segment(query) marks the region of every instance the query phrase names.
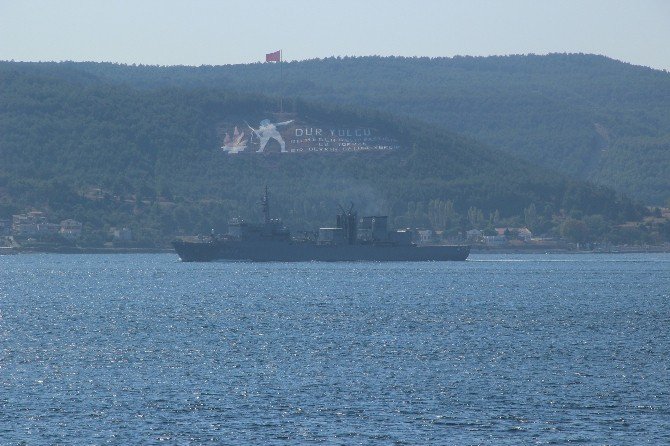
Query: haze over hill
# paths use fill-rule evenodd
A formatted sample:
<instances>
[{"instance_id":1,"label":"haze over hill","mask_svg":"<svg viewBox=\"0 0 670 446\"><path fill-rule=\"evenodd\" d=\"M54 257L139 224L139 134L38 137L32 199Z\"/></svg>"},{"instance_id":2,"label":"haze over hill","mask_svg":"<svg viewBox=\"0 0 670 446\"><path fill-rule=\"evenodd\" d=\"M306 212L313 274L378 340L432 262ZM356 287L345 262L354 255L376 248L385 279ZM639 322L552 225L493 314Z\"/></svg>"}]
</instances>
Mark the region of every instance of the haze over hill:
<instances>
[{"instance_id":1,"label":"haze over hill","mask_svg":"<svg viewBox=\"0 0 670 446\"><path fill-rule=\"evenodd\" d=\"M607 185L651 204L664 204L670 196L670 73L632 65L601 56L578 54L553 54L546 56L423 58L376 57L334 58L285 63L281 80L278 66L270 64L188 67L131 66L114 64L74 63L68 65L75 70L142 88L162 88L168 86L192 88L219 88L238 91L299 97L314 101L380 110L388 114L422 120L439 128L474 137L496 148L573 177Z\"/></svg>"},{"instance_id":2,"label":"haze over hill","mask_svg":"<svg viewBox=\"0 0 670 446\"><path fill-rule=\"evenodd\" d=\"M221 152L221 122L257 122L275 109L276 100L263 96L231 93L218 88L163 87L159 89L140 90L79 69L79 65L29 65L5 63L0 65L0 205L0 218L29 209L45 210L60 218L75 217L101 233L110 226L131 225L148 240L164 240L178 233L207 232L213 227L220 230L229 216L253 216L263 184L271 186L275 200L274 210L296 229L329 223L338 203L356 202L362 212L388 212L396 225L433 227L457 231L472 227L484 227L506 219L522 224L529 211L537 231L548 231L563 220L558 217L598 215L610 224L641 217L643 209L608 189L570 180L434 126L409 119L307 102L298 103L298 117L306 122L337 128L359 126L376 129L397 141L400 148L391 151L293 154L256 153L232 155ZM100 194L91 198L91 190Z\"/></svg>"}]
</instances>

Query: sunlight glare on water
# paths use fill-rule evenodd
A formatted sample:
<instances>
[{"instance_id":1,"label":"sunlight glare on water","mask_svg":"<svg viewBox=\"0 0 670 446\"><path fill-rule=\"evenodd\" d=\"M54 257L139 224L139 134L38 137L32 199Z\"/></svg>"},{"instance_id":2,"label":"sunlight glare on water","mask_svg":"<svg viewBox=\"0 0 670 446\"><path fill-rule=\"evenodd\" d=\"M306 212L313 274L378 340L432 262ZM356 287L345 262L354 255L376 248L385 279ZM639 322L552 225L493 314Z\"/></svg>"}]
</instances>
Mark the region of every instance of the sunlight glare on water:
<instances>
[{"instance_id":1,"label":"sunlight glare on water","mask_svg":"<svg viewBox=\"0 0 670 446\"><path fill-rule=\"evenodd\" d=\"M468 262L391 263L180 263L174 255L21 255L0 257L0 444L314 444L568 444L670 444L670 255L473 255Z\"/></svg>"}]
</instances>

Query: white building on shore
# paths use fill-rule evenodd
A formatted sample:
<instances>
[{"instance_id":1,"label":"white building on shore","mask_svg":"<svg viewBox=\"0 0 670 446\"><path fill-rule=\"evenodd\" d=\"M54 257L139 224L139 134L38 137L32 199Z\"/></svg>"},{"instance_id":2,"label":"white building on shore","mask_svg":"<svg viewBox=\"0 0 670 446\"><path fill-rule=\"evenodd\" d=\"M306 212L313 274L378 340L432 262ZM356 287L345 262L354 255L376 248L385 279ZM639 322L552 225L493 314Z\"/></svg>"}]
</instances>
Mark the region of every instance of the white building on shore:
<instances>
[{"instance_id":1,"label":"white building on shore","mask_svg":"<svg viewBox=\"0 0 670 446\"><path fill-rule=\"evenodd\" d=\"M82 230L83 224L73 219L62 220L60 226L60 230L59 232L61 236L69 240L75 240L81 237Z\"/></svg>"}]
</instances>

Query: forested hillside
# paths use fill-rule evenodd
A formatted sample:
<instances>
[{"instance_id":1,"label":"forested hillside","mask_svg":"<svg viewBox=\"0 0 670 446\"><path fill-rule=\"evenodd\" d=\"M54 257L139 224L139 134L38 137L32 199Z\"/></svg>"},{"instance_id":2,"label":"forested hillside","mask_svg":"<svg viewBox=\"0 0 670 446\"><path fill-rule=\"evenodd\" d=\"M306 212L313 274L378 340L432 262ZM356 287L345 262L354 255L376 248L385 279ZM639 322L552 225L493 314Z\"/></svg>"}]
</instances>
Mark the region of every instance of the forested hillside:
<instances>
[{"instance_id":1,"label":"forested hillside","mask_svg":"<svg viewBox=\"0 0 670 446\"><path fill-rule=\"evenodd\" d=\"M285 63L281 82L278 65L256 64L231 66L173 67L129 66L114 64L69 64L74 70L143 88L160 88L168 86L222 88L238 91L302 97L311 101L340 104L382 110L391 114L422 120L439 128L474 137L494 147L573 177L607 185L651 204L664 204L670 197L670 74L620 62L600 56L575 54L555 54L546 56L472 57L439 58L435 59L383 57L337 58Z\"/></svg>"},{"instance_id":2,"label":"forested hillside","mask_svg":"<svg viewBox=\"0 0 670 446\"><path fill-rule=\"evenodd\" d=\"M11 218L12 213L42 209L55 219L74 218L84 222L90 234L98 234L101 240L109 226L133 226L138 238L152 243L166 240L175 235L221 229L229 216L257 217L258 198L264 185L270 185L274 199L273 211L295 228L307 229L330 222L338 204L354 201L361 212L389 213L396 225L423 226L454 231L516 219L522 225L529 212L537 231L550 230L556 216L598 216L610 224L639 218L646 210L608 189L570 180L486 147L474 141L410 119L307 102L297 103L300 114L316 122L363 123L393 134L404 148L389 153L277 154L229 155L221 152L217 123L232 116L262 116L275 107L274 98L233 93L218 89L165 87L160 89L139 90L124 84L111 84L77 70L4 64L0 69L0 218Z\"/></svg>"}]
</instances>

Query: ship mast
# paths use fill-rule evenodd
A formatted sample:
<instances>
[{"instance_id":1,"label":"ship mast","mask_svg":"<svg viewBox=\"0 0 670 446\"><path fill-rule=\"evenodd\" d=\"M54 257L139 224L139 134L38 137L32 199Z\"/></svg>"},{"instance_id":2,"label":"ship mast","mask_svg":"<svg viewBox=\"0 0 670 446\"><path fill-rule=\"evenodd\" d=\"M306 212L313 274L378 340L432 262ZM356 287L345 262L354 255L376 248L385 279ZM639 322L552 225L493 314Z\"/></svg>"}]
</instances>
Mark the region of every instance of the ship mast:
<instances>
[{"instance_id":1,"label":"ship mast","mask_svg":"<svg viewBox=\"0 0 670 446\"><path fill-rule=\"evenodd\" d=\"M265 187L265 193L262 199L262 208L264 216L264 220L267 224L270 220L269 199L268 188L267 184Z\"/></svg>"}]
</instances>

